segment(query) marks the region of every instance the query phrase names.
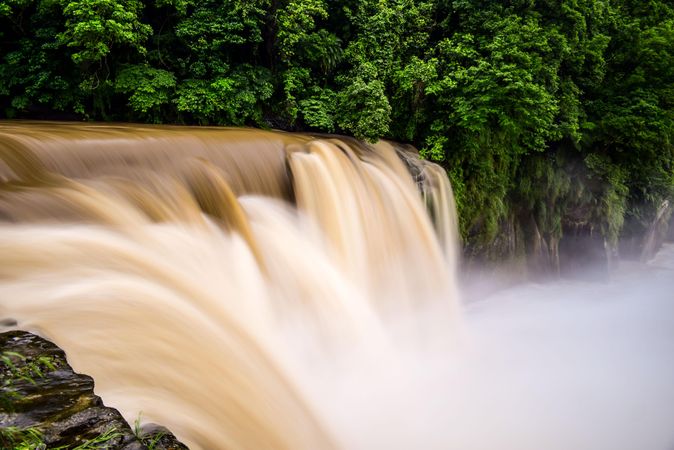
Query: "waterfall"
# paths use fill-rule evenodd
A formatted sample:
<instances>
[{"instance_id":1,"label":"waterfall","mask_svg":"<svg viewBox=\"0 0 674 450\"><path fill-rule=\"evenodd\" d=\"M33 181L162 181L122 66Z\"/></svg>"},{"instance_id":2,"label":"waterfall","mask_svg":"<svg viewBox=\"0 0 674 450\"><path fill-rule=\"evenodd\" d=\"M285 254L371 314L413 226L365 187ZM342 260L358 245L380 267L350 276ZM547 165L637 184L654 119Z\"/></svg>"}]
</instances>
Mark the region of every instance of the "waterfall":
<instances>
[{"instance_id":1,"label":"waterfall","mask_svg":"<svg viewBox=\"0 0 674 450\"><path fill-rule=\"evenodd\" d=\"M602 282L564 281L490 289L490 276L473 274L458 300L456 218L450 184L442 168L420 160L413 150L389 143L365 144L351 139L242 129L56 123L0 122L0 322L43 335L65 350L74 369L94 377L96 393L133 423L136 418L165 425L192 449L346 450L570 450L674 449L674 246L668 244L649 262L625 262Z\"/></svg>"},{"instance_id":2,"label":"waterfall","mask_svg":"<svg viewBox=\"0 0 674 450\"><path fill-rule=\"evenodd\" d=\"M20 328L38 332L65 349L74 369L94 376L97 394L131 421L142 411L142 418L164 424L193 449L328 449L354 446L353 439L344 435L326 398L335 396L336 383L325 382L354 361L376 361L384 367L396 368L399 349L454 345L458 337L458 306L456 290L456 221L450 185L443 170L407 150L387 143L368 145L349 140L258 130L88 124L7 122L0 124L0 318L12 317ZM414 319L421 314L433 315L433 325Z\"/></svg>"}]
</instances>

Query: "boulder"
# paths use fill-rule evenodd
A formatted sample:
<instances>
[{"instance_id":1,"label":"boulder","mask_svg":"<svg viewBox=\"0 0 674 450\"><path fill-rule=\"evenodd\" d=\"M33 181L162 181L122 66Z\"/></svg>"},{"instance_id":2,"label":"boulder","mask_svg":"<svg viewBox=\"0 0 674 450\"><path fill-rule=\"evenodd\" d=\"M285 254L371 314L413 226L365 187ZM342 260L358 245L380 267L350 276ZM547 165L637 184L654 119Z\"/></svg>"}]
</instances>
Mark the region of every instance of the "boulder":
<instances>
[{"instance_id":1,"label":"boulder","mask_svg":"<svg viewBox=\"0 0 674 450\"><path fill-rule=\"evenodd\" d=\"M167 429L161 428L159 439L156 433L142 432L137 435L116 409L105 406L100 398L94 394L94 380L89 376L75 373L67 362L65 353L54 344L36 335L22 331L11 331L0 334L0 448L15 448L29 441L36 445L27 448L73 448L89 443L88 447L131 450L156 449L187 449Z\"/></svg>"}]
</instances>

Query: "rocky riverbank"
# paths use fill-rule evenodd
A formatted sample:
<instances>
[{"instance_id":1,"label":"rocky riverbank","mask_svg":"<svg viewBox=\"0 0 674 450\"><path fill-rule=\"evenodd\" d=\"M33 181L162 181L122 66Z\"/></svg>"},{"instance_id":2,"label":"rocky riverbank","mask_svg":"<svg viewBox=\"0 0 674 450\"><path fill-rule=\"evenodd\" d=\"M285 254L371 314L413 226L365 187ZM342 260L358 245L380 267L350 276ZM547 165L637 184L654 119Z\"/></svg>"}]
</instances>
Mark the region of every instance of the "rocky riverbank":
<instances>
[{"instance_id":1,"label":"rocky riverbank","mask_svg":"<svg viewBox=\"0 0 674 450\"><path fill-rule=\"evenodd\" d=\"M152 424L132 428L116 409L105 406L100 398L94 394L94 380L89 376L75 373L68 363L64 352L54 344L36 335L22 331L11 331L0 334L0 448L43 449L71 449L84 450L98 448L133 450L186 450L186 446L180 442L165 428Z\"/></svg>"}]
</instances>

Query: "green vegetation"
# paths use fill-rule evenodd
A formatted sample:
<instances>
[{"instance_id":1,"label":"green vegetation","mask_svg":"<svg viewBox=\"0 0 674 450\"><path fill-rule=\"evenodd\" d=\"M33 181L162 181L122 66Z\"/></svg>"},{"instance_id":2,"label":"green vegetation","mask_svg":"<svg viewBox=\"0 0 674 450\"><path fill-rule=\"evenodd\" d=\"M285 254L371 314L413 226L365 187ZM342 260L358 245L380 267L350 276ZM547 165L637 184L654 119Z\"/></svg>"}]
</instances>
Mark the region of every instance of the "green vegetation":
<instances>
[{"instance_id":1,"label":"green vegetation","mask_svg":"<svg viewBox=\"0 0 674 450\"><path fill-rule=\"evenodd\" d=\"M16 352L8 351L3 351L0 355L0 374L1 378L0 389L0 406L4 409L11 410L13 401L19 399L20 395L15 387L16 384L20 382L29 383L35 385L36 383L35 379L44 377L45 373L56 370L56 362L54 358L49 356L40 356L36 358L31 358Z\"/></svg>"},{"instance_id":2,"label":"green vegetation","mask_svg":"<svg viewBox=\"0 0 674 450\"><path fill-rule=\"evenodd\" d=\"M54 358L49 356L40 356L36 358L31 358L16 352L10 351L3 351L0 355L0 368L5 376L3 376L5 386L9 385L15 380L22 380L35 385L35 378L43 378L45 372L56 370Z\"/></svg>"},{"instance_id":3,"label":"green vegetation","mask_svg":"<svg viewBox=\"0 0 674 450\"><path fill-rule=\"evenodd\" d=\"M525 227L532 223L547 242L558 240L566 226L593 226L614 244L621 235L643 231L663 200L672 196L674 177L674 7L668 0L349 0L335 2L319 0L0 0L0 115L9 118L67 118L196 124L245 125L350 134L365 139L389 138L414 143L425 157L443 163L452 179L460 211L462 235L474 251L484 253L508 224Z\"/></svg>"},{"instance_id":4,"label":"green vegetation","mask_svg":"<svg viewBox=\"0 0 674 450\"><path fill-rule=\"evenodd\" d=\"M138 415L134 422L133 432L137 439L149 450L154 450L157 446L161 440L166 434L162 430L155 433L145 433L143 430L141 424L142 410Z\"/></svg>"},{"instance_id":5,"label":"green vegetation","mask_svg":"<svg viewBox=\"0 0 674 450\"><path fill-rule=\"evenodd\" d=\"M2 427L0 430L0 445L1 443L3 448L18 450L36 450L46 448L41 432L35 428Z\"/></svg>"},{"instance_id":6,"label":"green vegetation","mask_svg":"<svg viewBox=\"0 0 674 450\"><path fill-rule=\"evenodd\" d=\"M31 427L27 428L9 427L0 428L0 443L3 448L18 450L42 450L48 448L44 441L43 436L39 429ZM116 448L113 441L121 435L114 427L97 436L82 443L74 447L68 446L48 447L54 450L84 450L107 449Z\"/></svg>"}]
</instances>

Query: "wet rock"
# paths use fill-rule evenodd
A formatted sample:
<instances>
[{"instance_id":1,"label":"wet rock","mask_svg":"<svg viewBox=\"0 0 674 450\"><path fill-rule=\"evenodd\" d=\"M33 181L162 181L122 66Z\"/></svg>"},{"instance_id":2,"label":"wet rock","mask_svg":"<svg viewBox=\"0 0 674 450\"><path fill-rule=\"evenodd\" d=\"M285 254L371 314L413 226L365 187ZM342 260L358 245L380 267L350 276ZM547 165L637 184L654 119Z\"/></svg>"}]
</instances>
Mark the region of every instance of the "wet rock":
<instances>
[{"instance_id":1,"label":"wet rock","mask_svg":"<svg viewBox=\"0 0 674 450\"><path fill-rule=\"evenodd\" d=\"M148 448L166 450L188 450L188 447L181 443L169 430L162 426L150 423L142 426L140 436L142 442L146 444Z\"/></svg>"},{"instance_id":2,"label":"wet rock","mask_svg":"<svg viewBox=\"0 0 674 450\"><path fill-rule=\"evenodd\" d=\"M663 200L656 210L652 211L652 215L646 215L646 217L632 216L627 216L622 230L619 245L620 257L626 259L647 261L653 258L659 250L664 242L671 240L674 235L674 230L671 224L674 223L674 206L670 200Z\"/></svg>"},{"instance_id":3,"label":"wet rock","mask_svg":"<svg viewBox=\"0 0 674 450\"><path fill-rule=\"evenodd\" d=\"M670 222L674 208L672 206L669 200L665 200L660 205L653 220L650 225L644 237L640 256L642 261L647 261L653 258L666 240L669 232Z\"/></svg>"},{"instance_id":4,"label":"wet rock","mask_svg":"<svg viewBox=\"0 0 674 450\"><path fill-rule=\"evenodd\" d=\"M573 224L563 224L563 236L559 243L559 259L560 273L563 277L585 280L597 280L606 279L609 275L612 264L615 258L614 253L599 230L589 223L577 223Z\"/></svg>"},{"instance_id":5,"label":"wet rock","mask_svg":"<svg viewBox=\"0 0 674 450\"><path fill-rule=\"evenodd\" d=\"M52 343L33 334L21 331L0 332L0 442L0 448L12 448L18 444L14 440L25 430L35 430L46 448L61 447L73 448L90 441L101 441L101 447L112 449L137 450L148 449L146 442L153 442L153 448L159 450L173 448L179 450L188 449L167 430L159 438L149 441L139 439L117 410L104 406L101 399L93 393L94 381L90 376L75 373L68 364L64 352ZM162 446L165 441L168 446Z\"/></svg>"}]
</instances>

